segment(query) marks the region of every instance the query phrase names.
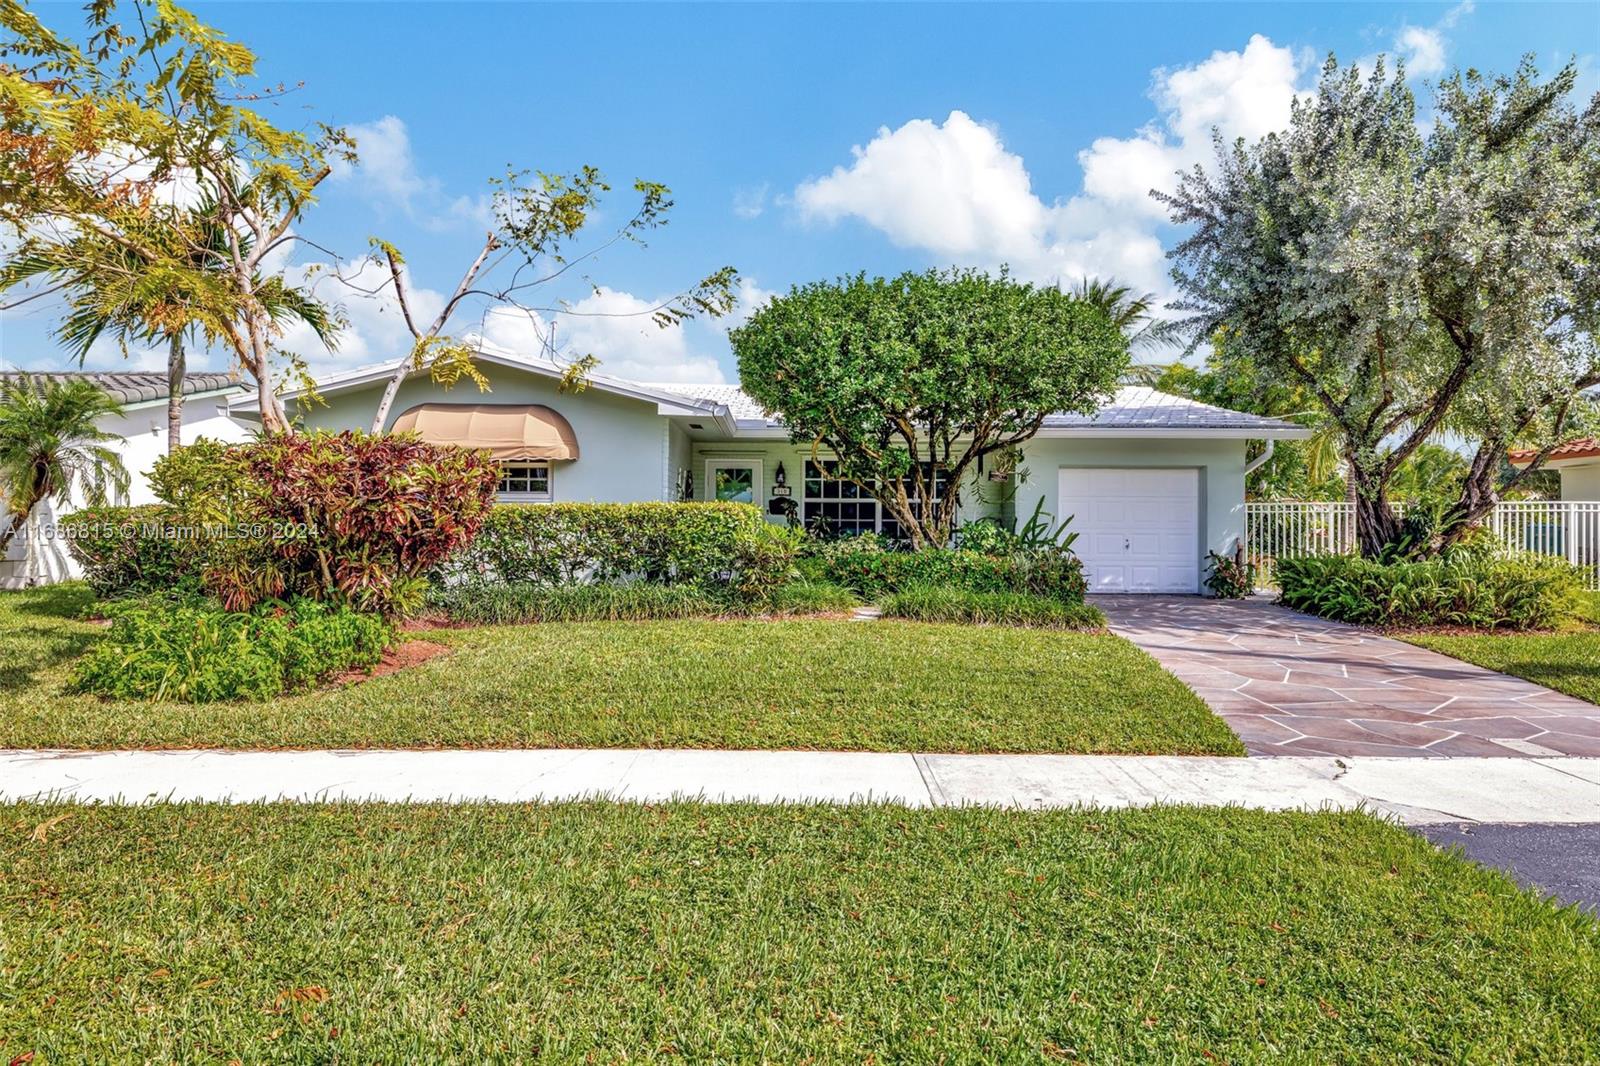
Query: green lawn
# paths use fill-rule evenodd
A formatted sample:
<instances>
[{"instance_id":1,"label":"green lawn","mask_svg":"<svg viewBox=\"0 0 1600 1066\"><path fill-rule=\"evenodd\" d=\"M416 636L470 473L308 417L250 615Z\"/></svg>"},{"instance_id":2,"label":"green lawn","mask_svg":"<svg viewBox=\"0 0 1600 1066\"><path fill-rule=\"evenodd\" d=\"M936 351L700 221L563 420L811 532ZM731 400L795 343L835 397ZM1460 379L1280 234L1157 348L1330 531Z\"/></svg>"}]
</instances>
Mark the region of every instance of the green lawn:
<instances>
[{"instance_id":1,"label":"green lawn","mask_svg":"<svg viewBox=\"0 0 1600 1066\"><path fill-rule=\"evenodd\" d=\"M1569 630L1557 633L1448 635L1428 634L1403 635L1403 640L1494 670L1514 675L1600 705L1600 594L1589 594Z\"/></svg>"},{"instance_id":2,"label":"green lawn","mask_svg":"<svg viewBox=\"0 0 1600 1066\"><path fill-rule=\"evenodd\" d=\"M1059 1060L1221 1062L1592 1061L1600 1050L1600 925L1576 911L1539 902L1508 881L1364 815L1167 809L1086 813L848 807L561 805L557 806L204 806L0 808L0 1060L228 1061L724 1060L798 1062Z\"/></svg>"},{"instance_id":3,"label":"green lawn","mask_svg":"<svg viewBox=\"0 0 1600 1066\"><path fill-rule=\"evenodd\" d=\"M85 589L67 587L0 596L0 747L689 747L881 750L1244 754L1238 741L1193 693L1131 644L1109 635L979 626L805 620L566 623L444 631L424 635L452 645L453 653L401 672L353 685L264 703L207 704L115 702L64 693L71 662L104 632L75 618L90 602Z\"/></svg>"}]
</instances>

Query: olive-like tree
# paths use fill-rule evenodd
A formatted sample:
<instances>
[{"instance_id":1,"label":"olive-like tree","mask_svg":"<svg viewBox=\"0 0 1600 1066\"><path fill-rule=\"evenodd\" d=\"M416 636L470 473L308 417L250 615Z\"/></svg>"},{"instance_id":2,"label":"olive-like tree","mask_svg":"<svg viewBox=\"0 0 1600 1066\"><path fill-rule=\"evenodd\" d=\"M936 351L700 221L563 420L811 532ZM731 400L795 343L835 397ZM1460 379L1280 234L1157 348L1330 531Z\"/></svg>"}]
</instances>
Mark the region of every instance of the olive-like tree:
<instances>
[{"instance_id":1,"label":"olive-like tree","mask_svg":"<svg viewBox=\"0 0 1600 1066\"><path fill-rule=\"evenodd\" d=\"M1112 394L1129 358L1127 339L1103 310L1056 287L1039 287L970 270L907 273L892 279L857 276L796 287L755 313L746 325L730 333L743 387L757 402L784 419L793 441L837 456L837 474L875 498L902 525L914 547L945 545L953 532L957 506L956 486L982 457L1024 443L1039 431L1047 415L1058 412L1093 413ZM937 482L947 483L953 491L935 492Z\"/></svg>"},{"instance_id":2,"label":"olive-like tree","mask_svg":"<svg viewBox=\"0 0 1600 1066\"><path fill-rule=\"evenodd\" d=\"M1173 252L1192 349L1225 329L1232 348L1270 376L1307 390L1339 432L1344 463L1355 492L1357 543L1369 557L1398 544L1425 555L1449 546L1491 510L1499 493L1539 469L1550 450L1591 414L1587 391L1600 383L1600 355L1593 340L1600 312L1600 96L1580 113L1569 102L1576 72L1571 66L1544 82L1526 60L1512 77L1487 78L1472 71L1443 79L1426 132L1418 127L1415 100L1402 71L1388 77L1381 61L1369 75L1328 59L1315 96L1294 106L1289 129L1251 144L1218 145L1216 164L1184 175L1175 195L1154 194L1168 205L1173 221L1193 231ZM1474 448L1456 499L1432 530L1407 530L1388 501L1392 480L1418 448L1448 431ZM1497 484L1509 448L1536 447L1537 459L1507 483Z\"/></svg>"}]
</instances>

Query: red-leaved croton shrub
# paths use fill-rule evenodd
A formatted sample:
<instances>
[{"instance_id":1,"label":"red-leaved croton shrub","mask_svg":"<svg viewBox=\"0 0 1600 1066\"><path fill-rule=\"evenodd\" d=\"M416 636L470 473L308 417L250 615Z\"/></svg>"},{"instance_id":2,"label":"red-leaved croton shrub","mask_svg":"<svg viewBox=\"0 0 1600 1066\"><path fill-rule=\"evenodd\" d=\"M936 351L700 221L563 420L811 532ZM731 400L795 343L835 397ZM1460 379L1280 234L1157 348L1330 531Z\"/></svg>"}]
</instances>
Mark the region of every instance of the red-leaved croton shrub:
<instances>
[{"instance_id":1,"label":"red-leaved croton shrub","mask_svg":"<svg viewBox=\"0 0 1600 1066\"><path fill-rule=\"evenodd\" d=\"M293 591L388 614L406 613L420 603L429 569L473 539L493 503L498 474L486 452L427 444L409 435L374 435L344 431L272 436L234 449L253 491L249 509L261 527L254 531L269 538L284 586ZM209 568L205 582L231 609L241 609L260 597L258 575Z\"/></svg>"}]
</instances>

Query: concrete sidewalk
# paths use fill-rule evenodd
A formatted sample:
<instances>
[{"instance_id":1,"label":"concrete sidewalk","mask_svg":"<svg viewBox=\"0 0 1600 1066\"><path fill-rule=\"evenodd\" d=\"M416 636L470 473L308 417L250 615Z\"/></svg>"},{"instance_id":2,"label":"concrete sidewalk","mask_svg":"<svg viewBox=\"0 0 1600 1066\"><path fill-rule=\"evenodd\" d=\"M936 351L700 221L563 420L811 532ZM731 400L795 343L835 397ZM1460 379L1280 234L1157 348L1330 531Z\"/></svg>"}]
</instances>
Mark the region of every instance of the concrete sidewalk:
<instances>
[{"instance_id":1,"label":"concrete sidewalk","mask_svg":"<svg viewBox=\"0 0 1600 1066\"><path fill-rule=\"evenodd\" d=\"M920 806L982 804L1036 809L1078 806L1121 807L1157 804L1233 805L1272 810L1364 807L1415 824L1449 822L1600 823L1600 759L1281 757L1270 759L1156 756L1030 755L921 755L890 753L658 750L321 751L235 752L209 751L0 751L0 800L59 798L128 802L155 800L258 801L386 800L391 801L547 801L592 797L645 802L687 797L768 802L884 801Z\"/></svg>"}]
</instances>

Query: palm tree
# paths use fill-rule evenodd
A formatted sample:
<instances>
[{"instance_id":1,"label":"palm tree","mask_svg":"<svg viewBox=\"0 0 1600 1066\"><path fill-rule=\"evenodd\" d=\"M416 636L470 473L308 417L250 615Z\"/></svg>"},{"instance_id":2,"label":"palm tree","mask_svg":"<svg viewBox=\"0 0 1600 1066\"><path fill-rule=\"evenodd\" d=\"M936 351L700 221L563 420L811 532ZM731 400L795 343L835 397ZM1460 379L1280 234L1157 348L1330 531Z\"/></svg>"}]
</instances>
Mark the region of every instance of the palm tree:
<instances>
[{"instance_id":1,"label":"palm tree","mask_svg":"<svg viewBox=\"0 0 1600 1066\"><path fill-rule=\"evenodd\" d=\"M81 365L93 344L108 332L126 343L164 343L168 350L168 451L181 446L183 384L186 371L185 341L198 336L209 343L224 340L236 330L250 302L260 306L279 330L296 320L306 323L327 348L334 348L338 323L322 303L276 276L255 279L251 296L243 297L231 286L228 267L232 253L227 218L217 197L208 195L192 207L152 211L139 232L141 247L160 249L161 257L157 262L91 230L74 240L17 257L0 269L0 291L28 281L45 280L67 292L67 311L55 333ZM255 238L247 231L236 238L243 255L248 255ZM242 189L233 191L237 202L249 194Z\"/></svg>"},{"instance_id":2,"label":"palm tree","mask_svg":"<svg viewBox=\"0 0 1600 1066\"><path fill-rule=\"evenodd\" d=\"M1130 353L1138 354L1168 348L1175 344L1177 324L1174 320L1157 318L1153 313L1157 298L1153 293L1135 294L1132 288L1112 280L1092 279L1085 277L1069 290L1073 298L1102 310L1128 341ZM1122 378L1125 384L1152 385L1164 373L1169 364L1147 363L1131 364Z\"/></svg>"},{"instance_id":3,"label":"palm tree","mask_svg":"<svg viewBox=\"0 0 1600 1066\"><path fill-rule=\"evenodd\" d=\"M100 419L122 414L121 405L106 391L84 379L37 378L22 373L0 381L0 492L4 497L5 516L0 521L0 558L4 557L18 529L33 516L35 508L47 501L66 504L77 490L89 503L104 503L109 488L125 492L130 480L118 454L106 444L120 438L99 428ZM30 535L27 546L30 574L42 548L39 537Z\"/></svg>"}]
</instances>

